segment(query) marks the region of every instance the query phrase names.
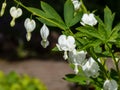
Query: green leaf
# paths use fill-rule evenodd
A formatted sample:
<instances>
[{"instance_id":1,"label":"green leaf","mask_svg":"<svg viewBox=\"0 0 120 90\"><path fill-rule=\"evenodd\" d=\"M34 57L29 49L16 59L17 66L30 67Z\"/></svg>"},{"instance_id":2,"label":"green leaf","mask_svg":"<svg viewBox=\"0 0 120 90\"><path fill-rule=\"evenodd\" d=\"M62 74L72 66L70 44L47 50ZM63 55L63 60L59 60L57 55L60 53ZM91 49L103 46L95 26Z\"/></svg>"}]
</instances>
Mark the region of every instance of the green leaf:
<instances>
[{"instance_id":1,"label":"green leaf","mask_svg":"<svg viewBox=\"0 0 120 90\"><path fill-rule=\"evenodd\" d=\"M30 7L26 7L27 9L28 10L34 14L34 15L38 16L37 19L43 23L46 23L47 25L54 26L61 28L63 30L67 29L66 28L66 25L60 22L59 23L56 19L50 18L52 17L46 14L46 13L39 9Z\"/></svg>"},{"instance_id":2,"label":"green leaf","mask_svg":"<svg viewBox=\"0 0 120 90\"><path fill-rule=\"evenodd\" d=\"M101 38L102 36L102 40L105 42L107 38L108 38L107 33L105 29L103 24L99 23L98 26L98 32L100 36Z\"/></svg>"},{"instance_id":3,"label":"green leaf","mask_svg":"<svg viewBox=\"0 0 120 90\"><path fill-rule=\"evenodd\" d=\"M69 24L70 27L74 25L79 22L80 22L80 21L82 17L83 13L84 12L80 11L78 12L77 12L75 16L74 16L70 22L70 26Z\"/></svg>"},{"instance_id":4,"label":"green leaf","mask_svg":"<svg viewBox=\"0 0 120 90\"><path fill-rule=\"evenodd\" d=\"M88 79L84 76L80 76L73 74L68 74L63 78L66 80L70 82L78 83L82 85L86 85L86 80Z\"/></svg>"},{"instance_id":5,"label":"green leaf","mask_svg":"<svg viewBox=\"0 0 120 90\"><path fill-rule=\"evenodd\" d=\"M71 1L72 0L67 0L64 5L64 19L67 26L70 27L71 25L70 24L72 20L72 19L74 16L74 7Z\"/></svg>"},{"instance_id":6,"label":"green leaf","mask_svg":"<svg viewBox=\"0 0 120 90\"><path fill-rule=\"evenodd\" d=\"M104 18L105 28L109 37L110 33L111 29L112 31L112 26L115 14L114 12L113 15L111 11L107 6L104 10Z\"/></svg>"},{"instance_id":7,"label":"green leaf","mask_svg":"<svg viewBox=\"0 0 120 90\"><path fill-rule=\"evenodd\" d=\"M115 42L116 40L117 37L118 39L118 34L119 36L118 31L120 31L120 23L116 25L111 32L111 34L109 38L109 42Z\"/></svg>"},{"instance_id":8,"label":"green leaf","mask_svg":"<svg viewBox=\"0 0 120 90\"><path fill-rule=\"evenodd\" d=\"M97 44L95 48L94 46L94 49L95 53L101 53L102 52L102 48L98 45Z\"/></svg>"},{"instance_id":9,"label":"green leaf","mask_svg":"<svg viewBox=\"0 0 120 90\"><path fill-rule=\"evenodd\" d=\"M51 50L54 51L58 51L60 50L56 47L55 47Z\"/></svg>"},{"instance_id":10,"label":"green leaf","mask_svg":"<svg viewBox=\"0 0 120 90\"><path fill-rule=\"evenodd\" d=\"M108 36L107 33L106 28L105 30L105 25L101 19L100 20L99 16L95 16L98 22L98 32L100 36L100 38L101 36L104 42L107 41Z\"/></svg>"},{"instance_id":11,"label":"green leaf","mask_svg":"<svg viewBox=\"0 0 120 90\"><path fill-rule=\"evenodd\" d=\"M64 24L64 23L62 19L59 15L54 9L53 7L52 7L48 4L42 1L41 2L41 7L47 16L52 19L56 19L55 20Z\"/></svg>"},{"instance_id":12,"label":"green leaf","mask_svg":"<svg viewBox=\"0 0 120 90\"><path fill-rule=\"evenodd\" d=\"M89 40L89 42L85 45L83 45L83 49L87 49L88 48L100 46L102 42L100 41L102 40L95 39L91 39L93 40Z\"/></svg>"},{"instance_id":13,"label":"green leaf","mask_svg":"<svg viewBox=\"0 0 120 90\"><path fill-rule=\"evenodd\" d=\"M86 26L84 27L78 27L77 30L88 35L89 36L91 36L93 38L97 38L101 40L103 40L103 39L95 28L90 26Z\"/></svg>"}]
</instances>

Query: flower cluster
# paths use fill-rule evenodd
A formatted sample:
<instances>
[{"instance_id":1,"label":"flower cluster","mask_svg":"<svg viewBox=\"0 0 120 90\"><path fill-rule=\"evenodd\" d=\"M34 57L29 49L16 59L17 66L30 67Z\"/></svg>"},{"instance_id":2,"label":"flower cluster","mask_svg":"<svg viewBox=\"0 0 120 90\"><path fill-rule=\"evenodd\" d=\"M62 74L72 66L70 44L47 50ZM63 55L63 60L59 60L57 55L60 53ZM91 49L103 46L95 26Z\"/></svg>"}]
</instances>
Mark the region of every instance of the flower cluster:
<instances>
[{"instance_id":1,"label":"flower cluster","mask_svg":"<svg viewBox=\"0 0 120 90\"><path fill-rule=\"evenodd\" d=\"M27 33L26 36L27 41L30 41L31 37L31 32L36 28L36 24L35 20L28 18L26 19L25 20L24 25ZM47 39L49 35L49 29L48 28L44 23L42 27L40 30L40 34L42 38L41 45L45 48L49 45L49 41Z\"/></svg>"},{"instance_id":2,"label":"flower cluster","mask_svg":"<svg viewBox=\"0 0 120 90\"><path fill-rule=\"evenodd\" d=\"M114 50L113 46L120 48L120 43L119 45L120 39L119 35L120 29L120 24L116 25L114 29L112 24L114 19L115 14L111 12L111 11L107 6L104 10L104 21L99 18L99 16L95 16L95 13L91 13L87 10L82 1L76 0L66 0L65 4L64 5L64 14L63 12L64 21L63 19L50 5L42 1L41 6L42 10L40 9L29 7L24 6L21 2L20 4L17 0L14 0L14 1L27 10L32 13L32 15L36 16L37 20L44 24L43 25L40 29L40 35L42 39L41 42L42 47L45 48L49 45L48 37L50 33L50 32L47 26L51 26L60 28L62 31L62 35L60 35L58 39L58 43L56 45L58 51L62 51L64 53L63 58L69 62L75 73L74 78L69 76L69 75L65 78L66 80L85 85L86 84L88 86L92 84L96 84L92 86L94 86L99 90L116 90L120 89L120 75L119 62L120 60L119 53ZM31 16L30 18L26 18L24 22L24 26L26 30L26 37L27 41L30 41L32 36L32 32L34 31L36 27L36 23L34 19ZM15 24L15 20L20 17L23 13L21 8L14 6L10 8L10 14L12 18L10 25L13 27ZM108 57L112 60L115 67L111 69L108 65L107 67L106 61L108 60ZM1 7L0 16L3 16L6 6L6 0L5 0ZM78 28L72 29L77 26L75 24L79 23L77 27Z\"/></svg>"}]
</instances>

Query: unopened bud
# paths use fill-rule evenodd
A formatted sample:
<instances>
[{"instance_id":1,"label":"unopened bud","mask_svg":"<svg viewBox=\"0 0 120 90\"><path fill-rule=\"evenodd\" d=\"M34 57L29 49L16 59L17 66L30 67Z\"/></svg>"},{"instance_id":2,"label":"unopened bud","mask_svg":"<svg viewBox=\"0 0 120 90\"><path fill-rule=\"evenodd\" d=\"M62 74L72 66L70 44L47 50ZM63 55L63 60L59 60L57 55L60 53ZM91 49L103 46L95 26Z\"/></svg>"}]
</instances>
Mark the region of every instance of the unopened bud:
<instances>
[{"instance_id":1,"label":"unopened bud","mask_svg":"<svg viewBox=\"0 0 120 90\"><path fill-rule=\"evenodd\" d=\"M26 37L27 41L30 41L31 37L31 33L29 32L27 32Z\"/></svg>"},{"instance_id":2,"label":"unopened bud","mask_svg":"<svg viewBox=\"0 0 120 90\"><path fill-rule=\"evenodd\" d=\"M10 23L10 26L13 27L15 26L15 19L14 17Z\"/></svg>"},{"instance_id":3,"label":"unopened bud","mask_svg":"<svg viewBox=\"0 0 120 90\"><path fill-rule=\"evenodd\" d=\"M2 5L1 11L0 12L0 16L3 16L5 11L6 6L7 6L6 2L5 1Z\"/></svg>"}]
</instances>

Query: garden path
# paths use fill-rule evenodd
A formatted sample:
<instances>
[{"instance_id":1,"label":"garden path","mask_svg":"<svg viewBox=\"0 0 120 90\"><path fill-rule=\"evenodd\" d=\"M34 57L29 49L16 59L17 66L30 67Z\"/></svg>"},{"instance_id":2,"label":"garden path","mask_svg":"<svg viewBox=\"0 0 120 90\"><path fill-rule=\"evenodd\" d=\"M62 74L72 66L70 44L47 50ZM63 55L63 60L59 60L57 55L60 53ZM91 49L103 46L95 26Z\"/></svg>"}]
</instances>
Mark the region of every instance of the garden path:
<instances>
[{"instance_id":1,"label":"garden path","mask_svg":"<svg viewBox=\"0 0 120 90\"><path fill-rule=\"evenodd\" d=\"M44 85L45 83L48 89L49 90L70 90L69 88L71 87L69 86L73 84L69 83L66 81L61 78L63 78L65 74L72 73L73 73L73 72L66 62L65 61L55 60L57 61L53 60L47 60L31 59L29 60L28 58L27 60L15 61L9 62L5 60L0 60L0 70L4 71L5 73L9 73L11 71L16 71L18 73L23 74L27 74L31 76L36 77L42 80L40 81L43 81Z\"/></svg>"}]
</instances>

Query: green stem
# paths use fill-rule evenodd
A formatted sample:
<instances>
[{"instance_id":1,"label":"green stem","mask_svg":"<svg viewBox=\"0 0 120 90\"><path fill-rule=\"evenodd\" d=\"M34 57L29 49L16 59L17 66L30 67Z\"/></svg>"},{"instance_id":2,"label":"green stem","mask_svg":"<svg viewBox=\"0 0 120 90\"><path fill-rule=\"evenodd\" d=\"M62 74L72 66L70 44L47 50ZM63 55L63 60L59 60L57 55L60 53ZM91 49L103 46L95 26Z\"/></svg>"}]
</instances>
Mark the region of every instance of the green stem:
<instances>
[{"instance_id":1,"label":"green stem","mask_svg":"<svg viewBox=\"0 0 120 90\"><path fill-rule=\"evenodd\" d=\"M32 11L27 7L23 5L23 4L16 0L13 0L28 11L32 13L32 14L42 18L42 19L47 20L47 21L52 23L60 28L60 29L65 30L67 29L63 27L59 24L43 16L39 14L35 13Z\"/></svg>"},{"instance_id":2,"label":"green stem","mask_svg":"<svg viewBox=\"0 0 120 90\"><path fill-rule=\"evenodd\" d=\"M84 12L87 13L87 9L84 4L82 0L79 1L82 3L81 6L82 7Z\"/></svg>"},{"instance_id":3,"label":"green stem","mask_svg":"<svg viewBox=\"0 0 120 90\"><path fill-rule=\"evenodd\" d=\"M120 83L120 73L119 66L118 62L117 62L113 52L112 51L109 45L107 44L108 49L109 47L109 51L111 54L112 59L114 62L114 64L118 73L119 81L119 85Z\"/></svg>"},{"instance_id":4,"label":"green stem","mask_svg":"<svg viewBox=\"0 0 120 90\"><path fill-rule=\"evenodd\" d=\"M90 48L89 52L90 54L98 64L100 66L101 70L101 72L102 72L104 77L107 78L109 78L109 76L106 69L104 65L103 66L99 60L98 62L98 58L95 53L93 49L94 48Z\"/></svg>"}]
</instances>

